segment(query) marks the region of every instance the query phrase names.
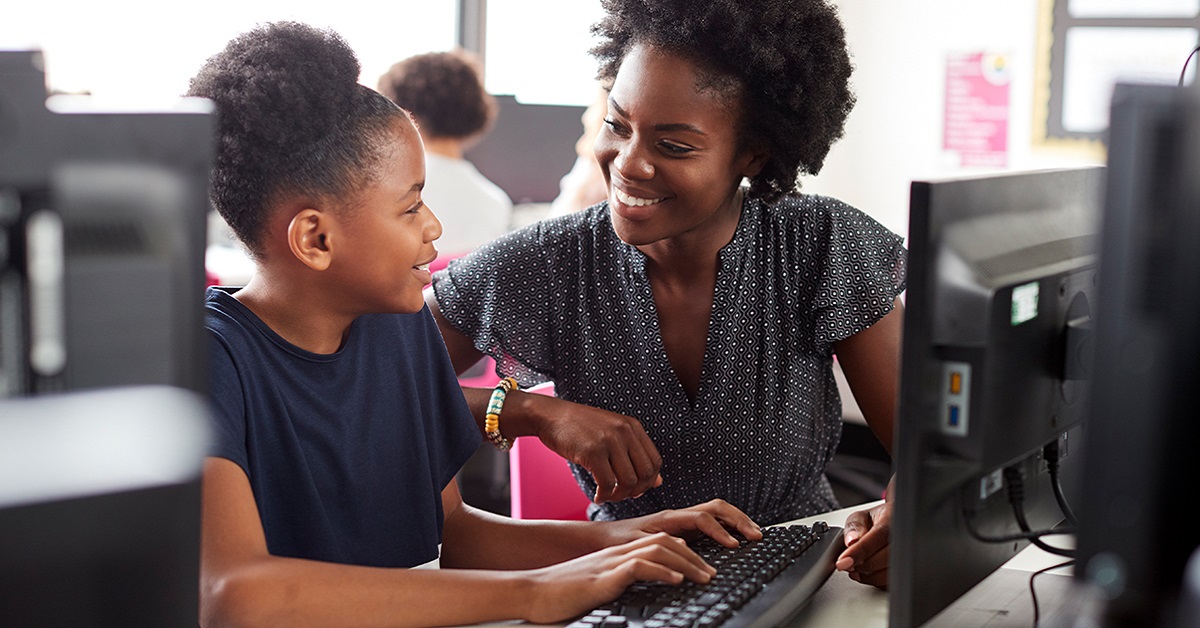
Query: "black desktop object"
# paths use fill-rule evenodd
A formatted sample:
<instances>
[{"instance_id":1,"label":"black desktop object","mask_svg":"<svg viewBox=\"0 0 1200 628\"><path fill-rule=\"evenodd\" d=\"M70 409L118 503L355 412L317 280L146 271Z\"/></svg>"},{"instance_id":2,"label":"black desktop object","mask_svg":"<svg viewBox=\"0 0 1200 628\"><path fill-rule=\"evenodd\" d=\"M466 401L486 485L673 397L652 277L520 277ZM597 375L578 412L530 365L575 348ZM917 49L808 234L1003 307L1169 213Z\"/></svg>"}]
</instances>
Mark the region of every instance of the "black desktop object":
<instances>
[{"instance_id":1,"label":"black desktop object","mask_svg":"<svg viewBox=\"0 0 1200 628\"><path fill-rule=\"evenodd\" d=\"M1200 609L1181 610L1185 564L1200 545L1200 528L1195 523L1196 459L1200 445L1200 334L1196 317L1200 309L1200 96L1194 89L1120 84L1113 93L1109 134L1108 179L1103 232L1094 383L1085 457L1084 500L1080 511L1079 560L1075 575L1099 589L1107 599L1100 623L1113 626L1196 626Z\"/></svg>"},{"instance_id":2,"label":"black desktop object","mask_svg":"<svg viewBox=\"0 0 1200 628\"><path fill-rule=\"evenodd\" d=\"M497 95L498 113L494 127L475 145L466 151L465 156L483 175L503 189L515 204L530 203L551 203L560 192L560 181L572 168L576 159L575 144L584 131L581 118L586 108L581 106L561 105L522 104L512 95Z\"/></svg>"},{"instance_id":3,"label":"black desktop object","mask_svg":"<svg viewBox=\"0 0 1200 628\"><path fill-rule=\"evenodd\" d=\"M200 485L198 479L209 432L206 401L196 394L171 386L110 388L0 401L0 625L54 627L157 627L198 625Z\"/></svg>"},{"instance_id":4,"label":"black desktop object","mask_svg":"<svg viewBox=\"0 0 1200 628\"><path fill-rule=\"evenodd\" d=\"M1050 528L1065 518L1058 497L1077 504L1080 431L1087 412L1087 378L1090 312L1095 300L1097 235L1104 176L1103 167L1018 173L912 183L909 272L895 453L897 479L889 571L890 626L916 626L928 620L1029 544L1019 537L1023 526L1034 532ZM1056 497L1049 469L1058 463L1054 477L1063 491Z\"/></svg>"},{"instance_id":5,"label":"black desktop object","mask_svg":"<svg viewBox=\"0 0 1200 628\"><path fill-rule=\"evenodd\" d=\"M0 397L135 384L168 384L205 392L207 376L205 339L197 330L202 326L208 174L213 152L213 121L210 103L196 99L180 100L181 111L134 113L50 112L39 52L0 51Z\"/></svg>"},{"instance_id":6,"label":"black desktop object","mask_svg":"<svg viewBox=\"0 0 1200 628\"><path fill-rule=\"evenodd\" d=\"M208 442L207 343L203 328L204 253L214 122L209 102L185 100L177 111L136 113L56 112L48 109L41 54L33 51L0 51L0 626L195 626L198 620L200 469Z\"/></svg>"}]
</instances>

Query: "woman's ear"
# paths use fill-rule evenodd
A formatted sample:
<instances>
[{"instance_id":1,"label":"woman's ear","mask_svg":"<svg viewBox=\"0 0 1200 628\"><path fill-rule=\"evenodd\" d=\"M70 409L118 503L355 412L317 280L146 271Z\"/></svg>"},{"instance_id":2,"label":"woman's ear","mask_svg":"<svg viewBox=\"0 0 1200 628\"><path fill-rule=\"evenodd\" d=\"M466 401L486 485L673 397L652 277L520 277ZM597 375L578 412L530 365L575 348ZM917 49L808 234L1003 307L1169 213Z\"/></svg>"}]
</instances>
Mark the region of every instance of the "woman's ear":
<instances>
[{"instance_id":1,"label":"woman's ear","mask_svg":"<svg viewBox=\"0 0 1200 628\"><path fill-rule=\"evenodd\" d=\"M289 246L294 256L311 269L321 271L328 268L332 260L332 233L333 221L331 216L316 209L308 208L298 212L289 223L287 231Z\"/></svg>"},{"instance_id":2,"label":"woman's ear","mask_svg":"<svg viewBox=\"0 0 1200 628\"><path fill-rule=\"evenodd\" d=\"M752 147L745 150L743 154L743 167L741 173L744 177L748 178L753 177L759 174L769 159L771 155L765 150Z\"/></svg>"}]
</instances>

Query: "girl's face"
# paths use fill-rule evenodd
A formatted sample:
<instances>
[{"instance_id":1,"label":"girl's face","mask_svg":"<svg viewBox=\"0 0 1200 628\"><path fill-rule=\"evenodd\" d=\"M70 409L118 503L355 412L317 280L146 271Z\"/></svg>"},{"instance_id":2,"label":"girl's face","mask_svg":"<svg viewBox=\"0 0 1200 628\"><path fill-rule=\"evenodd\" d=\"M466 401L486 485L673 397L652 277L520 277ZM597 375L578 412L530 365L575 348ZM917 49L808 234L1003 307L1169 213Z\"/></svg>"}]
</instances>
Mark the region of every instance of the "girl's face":
<instances>
[{"instance_id":1,"label":"girl's face","mask_svg":"<svg viewBox=\"0 0 1200 628\"><path fill-rule=\"evenodd\" d=\"M737 187L744 176L753 176L761 167L761 160L748 150L740 150L737 133L741 104L712 88L701 89L701 75L695 63L675 54L646 44L638 44L627 53L611 88L605 125L595 142L595 154L608 186L612 223L619 238L632 245L644 245L684 235L702 237L708 233L719 233L736 223L741 208L734 203Z\"/></svg>"},{"instance_id":2,"label":"girl's face","mask_svg":"<svg viewBox=\"0 0 1200 628\"><path fill-rule=\"evenodd\" d=\"M356 206L343 223L343 241L331 267L338 266L342 292L346 297L361 301L359 310L365 312L417 312L424 306L422 290L430 281L429 265L439 254L432 243L442 234L442 225L420 198L425 182L424 154L417 130L406 117L394 124L394 131L383 153L376 180L361 193Z\"/></svg>"}]
</instances>

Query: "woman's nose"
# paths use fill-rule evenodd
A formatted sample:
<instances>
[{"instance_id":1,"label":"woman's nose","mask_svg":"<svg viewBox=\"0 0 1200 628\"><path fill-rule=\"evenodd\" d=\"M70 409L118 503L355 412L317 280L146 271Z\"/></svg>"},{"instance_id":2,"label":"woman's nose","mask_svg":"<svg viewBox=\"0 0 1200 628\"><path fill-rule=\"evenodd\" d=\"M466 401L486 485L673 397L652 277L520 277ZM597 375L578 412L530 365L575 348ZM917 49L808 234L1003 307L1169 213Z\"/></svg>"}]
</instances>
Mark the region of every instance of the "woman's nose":
<instances>
[{"instance_id":1,"label":"woman's nose","mask_svg":"<svg viewBox=\"0 0 1200 628\"><path fill-rule=\"evenodd\" d=\"M644 180L654 177L654 168L647 155L640 147L639 143L633 142L627 142L619 148L614 160L614 165L623 178L631 180Z\"/></svg>"}]
</instances>

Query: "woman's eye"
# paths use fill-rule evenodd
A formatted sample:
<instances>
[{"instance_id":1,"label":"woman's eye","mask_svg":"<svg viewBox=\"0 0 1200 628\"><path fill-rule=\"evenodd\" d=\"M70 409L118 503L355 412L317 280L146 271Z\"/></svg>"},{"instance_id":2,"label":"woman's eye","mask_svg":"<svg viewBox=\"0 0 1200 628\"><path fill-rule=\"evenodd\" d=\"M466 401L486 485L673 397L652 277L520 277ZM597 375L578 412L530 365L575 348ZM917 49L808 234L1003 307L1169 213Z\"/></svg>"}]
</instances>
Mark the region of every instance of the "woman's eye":
<instances>
[{"instance_id":1,"label":"woman's eye","mask_svg":"<svg viewBox=\"0 0 1200 628\"><path fill-rule=\"evenodd\" d=\"M415 205L410 208L406 213L414 214L419 212L425 205L423 201L418 201Z\"/></svg>"},{"instance_id":2,"label":"woman's eye","mask_svg":"<svg viewBox=\"0 0 1200 628\"><path fill-rule=\"evenodd\" d=\"M660 145L665 152L676 155L683 155L691 152L695 149L689 147L668 142L662 142Z\"/></svg>"},{"instance_id":3,"label":"woman's eye","mask_svg":"<svg viewBox=\"0 0 1200 628\"><path fill-rule=\"evenodd\" d=\"M605 119L604 122L607 127L613 132L622 135L627 134L627 131L624 126L623 126L614 120L610 119Z\"/></svg>"}]
</instances>

